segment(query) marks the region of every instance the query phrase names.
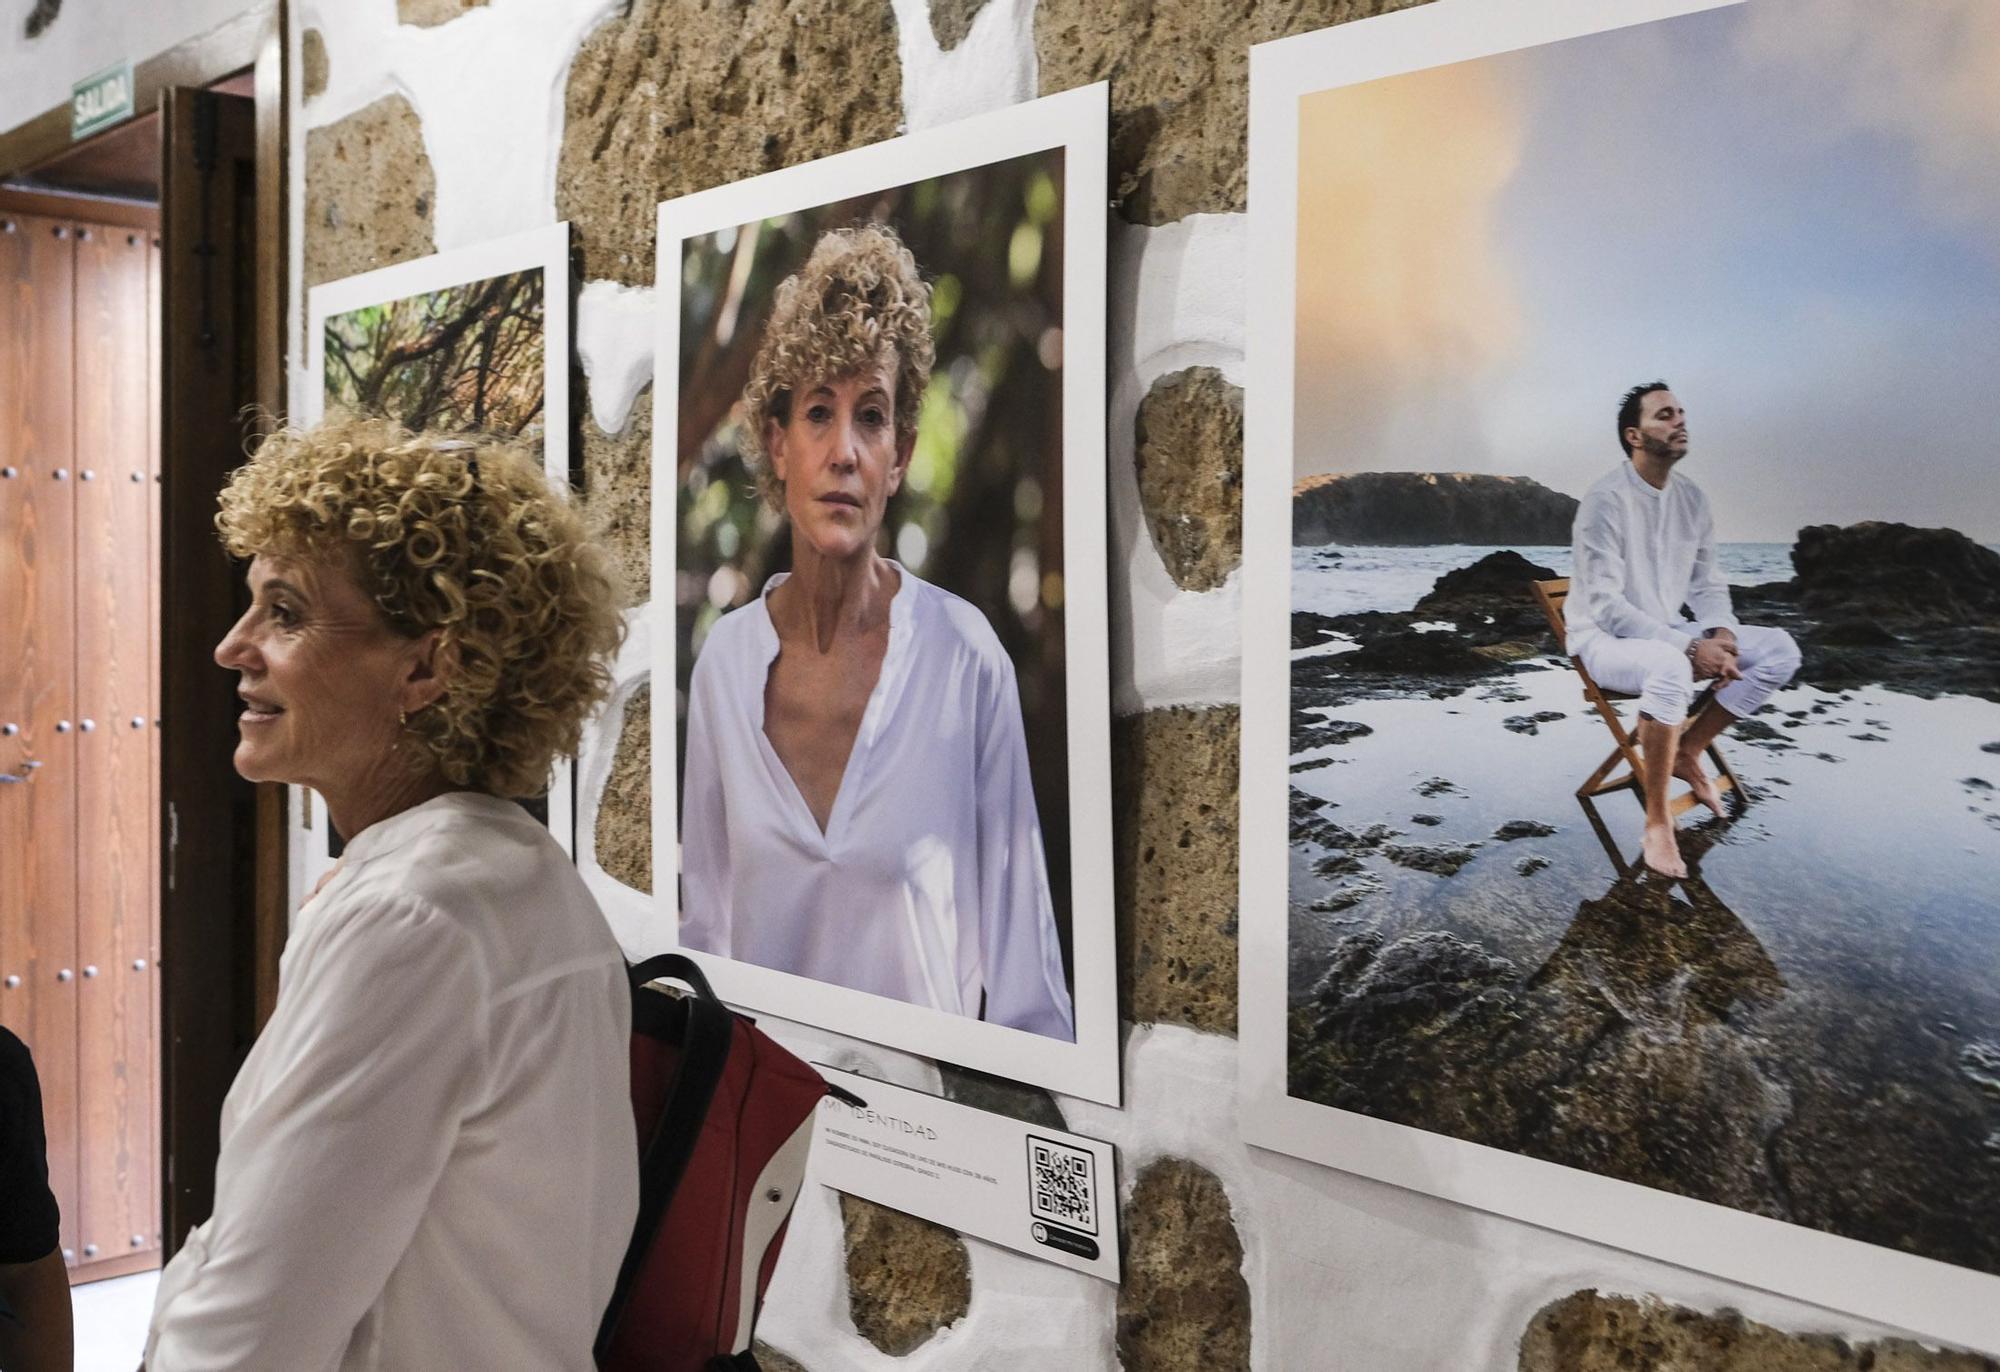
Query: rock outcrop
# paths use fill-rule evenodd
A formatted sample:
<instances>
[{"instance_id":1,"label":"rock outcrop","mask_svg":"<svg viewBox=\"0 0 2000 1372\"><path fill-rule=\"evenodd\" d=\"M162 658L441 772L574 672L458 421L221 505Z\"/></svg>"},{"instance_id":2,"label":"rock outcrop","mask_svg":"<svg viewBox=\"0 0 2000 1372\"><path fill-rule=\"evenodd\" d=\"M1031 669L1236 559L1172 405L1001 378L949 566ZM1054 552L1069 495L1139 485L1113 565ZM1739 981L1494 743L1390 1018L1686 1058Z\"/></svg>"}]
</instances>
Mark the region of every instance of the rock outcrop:
<instances>
[{"instance_id":1,"label":"rock outcrop","mask_svg":"<svg viewBox=\"0 0 2000 1372\"><path fill-rule=\"evenodd\" d=\"M1293 541L1295 545L1347 544L1409 546L1464 544L1564 545L1569 542L1578 501L1527 478L1467 473L1391 473L1312 476L1295 485L1293 500Z\"/></svg>"},{"instance_id":2,"label":"rock outcrop","mask_svg":"<svg viewBox=\"0 0 2000 1372\"><path fill-rule=\"evenodd\" d=\"M1869 521L1848 526L1816 525L1800 530L1792 552L1796 598L1802 608L1821 617L1896 622L1991 623L2000 617L2000 554L1949 528L1918 528L1900 523Z\"/></svg>"},{"instance_id":3,"label":"rock outcrop","mask_svg":"<svg viewBox=\"0 0 2000 1372\"><path fill-rule=\"evenodd\" d=\"M1351 638L1361 645L1348 653L1293 663L1293 708L1335 706L1357 699L1454 694L1523 660L1556 653L1556 642L1531 594L1530 582L1553 578L1557 573L1506 548L1440 577L1412 610L1401 612L1368 611L1336 616L1296 610L1291 620L1293 648L1313 647L1336 635ZM1293 751L1318 745L1299 720L1294 718ZM1451 623L1451 630L1436 629L1438 620Z\"/></svg>"},{"instance_id":4,"label":"rock outcrop","mask_svg":"<svg viewBox=\"0 0 2000 1372\"><path fill-rule=\"evenodd\" d=\"M1787 629L1799 644L1804 660L1800 680L1833 691L1875 683L1923 697L1958 692L2000 701L2000 554L1954 530L1869 521L1847 526L1810 526L1800 531L1792 553L1795 575L1791 580L1734 590L1734 606L1740 620Z\"/></svg>"},{"instance_id":5,"label":"rock outcrop","mask_svg":"<svg viewBox=\"0 0 2000 1372\"><path fill-rule=\"evenodd\" d=\"M1489 554L1469 566L1448 572L1436 580L1431 591L1418 601L1415 610L1420 615L1457 621L1462 626L1485 625L1476 642L1494 642L1521 638L1539 640L1547 633L1547 620L1533 597L1532 583L1556 578L1555 569L1534 563L1510 549Z\"/></svg>"}]
</instances>

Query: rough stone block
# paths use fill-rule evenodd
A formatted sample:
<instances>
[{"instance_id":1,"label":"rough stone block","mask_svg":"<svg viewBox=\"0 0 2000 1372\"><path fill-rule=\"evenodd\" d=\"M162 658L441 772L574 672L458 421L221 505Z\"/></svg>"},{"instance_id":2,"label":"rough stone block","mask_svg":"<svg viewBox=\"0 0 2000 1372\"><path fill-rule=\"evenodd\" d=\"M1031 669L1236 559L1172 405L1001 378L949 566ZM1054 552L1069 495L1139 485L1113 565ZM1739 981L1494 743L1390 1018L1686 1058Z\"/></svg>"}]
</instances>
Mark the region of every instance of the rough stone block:
<instances>
[{"instance_id":1,"label":"rough stone block","mask_svg":"<svg viewBox=\"0 0 2000 1372\"><path fill-rule=\"evenodd\" d=\"M318 30L309 28L301 36L301 70L303 99L309 100L326 91L329 78L329 64L323 36Z\"/></svg>"},{"instance_id":2,"label":"rough stone block","mask_svg":"<svg viewBox=\"0 0 2000 1372\"><path fill-rule=\"evenodd\" d=\"M421 27L431 27L447 23L459 17L469 10L485 6L489 0L397 0L398 23Z\"/></svg>"},{"instance_id":3,"label":"rough stone block","mask_svg":"<svg viewBox=\"0 0 2000 1372\"><path fill-rule=\"evenodd\" d=\"M1972 1353L1929 1349L1908 1340L1894 1339L1855 1344L1824 1334L1793 1334L1747 1319L1733 1311L1705 1313L1651 1299L1639 1300L1585 1289L1554 1302L1537 1312L1520 1342L1519 1372L1618 1372L1639 1367L1655 1372L2000 1372L2000 1362Z\"/></svg>"},{"instance_id":4,"label":"rough stone block","mask_svg":"<svg viewBox=\"0 0 2000 1372\"><path fill-rule=\"evenodd\" d=\"M615 434L605 434L589 417L583 421L583 509L590 534L606 548L620 576L627 606L636 606L650 600L650 553L652 398L650 385L633 404L624 428Z\"/></svg>"},{"instance_id":5,"label":"rough stone block","mask_svg":"<svg viewBox=\"0 0 2000 1372\"><path fill-rule=\"evenodd\" d=\"M1157 381L1142 402L1137 415L1137 469L1141 501L1155 545L1175 583L1186 590L1208 590L1220 585L1241 560L1244 417L1243 391L1214 368L1199 367L1172 374Z\"/></svg>"},{"instance_id":6,"label":"rough stone block","mask_svg":"<svg viewBox=\"0 0 2000 1372\"><path fill-rule=\"evenodd\" d=\"M1251 1309L1249 1289L1242 1272L1243 1253L1226 1190L1213 1174L1190 1161L1170 1158L1153 1162L1139 1175L1122 1216L1126 1242L1125 1276L1117 1304L1117 1348L1123 1372L1233 1372L1250 1367Z\"/></svg>"},{"instance_id":7,"label":"rough stone block","mask_svg":"<svg viewBox=\"0 0 2000 1372\"><path fill-rule=\"evenodd\" d=\"M558 213L576 226L588 278L652 284L657 202L887 138L901 124L901 71L895 18L889 0L687 0L635 0L627 13L603 25L586 40L571 66L557 185Z\"/></svg>"},{"instance_id":8,"label":"rough stone block","mask_svg":"<svg viewBox=\"0 0 2000 1372\"><path fill-rule=\"evenodd\" d=\"M1235 1033L1237 990L1237 851L1239 711L1229 706L1200 709L1177 707L1117 720L1113 732L1114 839L1122 1016L1136 1022L1174 1022L1213 1032Z\"/></svg>"},{"instance_id":9,"label":"rough stone block","mask_svg":"<svg viewBox=\"0 0 2000 1372\"><path fill-rule=\"evenodd\" d=\"M910 1353L968 1312L971 1294L970 1260L963 1241L954 1231L853 1196L841 1196L851 1317L858 1332L883 1352L897 1357Z\"/></svg>"},{"instance_id":10,"label":"rough stone block","mask_svg":"<svg viewBox=\"0 0 2000 1372\"><path fill-rule=\"evenodd\" d=\"M954 49L963 41L980 12L985 8L989 0L930 0L929 13L932 32L941 49L947 51Z\"/></svg>"},{"instance_id":11,"label":"rough stone block","mask_svg":"<svg viewBox=\"0 0 2000 1372\"><path fill-rule=\"evenodd\" d=\"M606 873L627 886L646 893L652 892L650 686L642 685L634 689L625 704L621 732L596 819L594 836L597 862Z\"/></svg>"},{"instance_id":12,"label":"rough stone block","mask_svg":"<svg viewBox=\"0 0 2000 1372\"><path fill-rule=\"evenodd\" d=\"M309 287L435 252L432 217L436 183L418 117L404 96L391 94L336 123L308 131L306 143L304 235L304 283Z\"/></svg>"},{"instance_id":13,"label":"rough stone block","mask_svg":"<svg viewBox=\"0 0 2000 1372\"><path fill-rule=\"evenodd\" d=\"M1407 6L1416 0L1040 0L1034 29L1043 94L1111 79L1113 193L1128 221L1158 226L1197 212L1221 213L1244 210L1247 190L1248 49L1253 44Z\"/></svg>"}]
</instances>

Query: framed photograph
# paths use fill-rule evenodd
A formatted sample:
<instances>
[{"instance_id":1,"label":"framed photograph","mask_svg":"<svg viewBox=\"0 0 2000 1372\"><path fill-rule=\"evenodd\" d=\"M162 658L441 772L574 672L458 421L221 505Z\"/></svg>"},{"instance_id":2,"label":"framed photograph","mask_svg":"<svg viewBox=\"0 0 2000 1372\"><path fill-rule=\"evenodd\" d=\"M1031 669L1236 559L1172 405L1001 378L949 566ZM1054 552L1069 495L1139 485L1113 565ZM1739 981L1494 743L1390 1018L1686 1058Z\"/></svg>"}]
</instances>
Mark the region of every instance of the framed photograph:
<instances>
[{"instance_id":1,"label":"framed photograph","mask_svg":"<svg viewBox=\"0 0 2000 1372\"><path fill-rule=\"evenodd\" d=\"M654 632L653 788L658 946L691 953L730 1002L1109 1104L1119 1092L1111 878L1104 450L1106 89L1098 85L668 202L660 206L652 583L673 605Z\"/></svg>"},{"instance_id":2,"label":"framed photograph","mask_svg":"<svg viewBox=\"0 0 2000 1372\"><path fill-rule=\"evenodd\" d=\"M2000 345L2000 151L1960 93L1991 88L2000 39L1984 8L1956 0L1749 0L1440 2L1253 49L1242 793L1241 1050L1244 1134L1252 1143L1961 1344L2000 1349L2000 1342L2000 714L2000 495L1982 403Z\"/></svg>"},{"instance_id":3,"label":"framed photograph","mask_svg":"<svg viewBox=\"0 0 2000 1372\"><path fill-rule=\"evenodd\" d=\"M303 418L309 424L336 410L386 414L414 431L483 431L519 437L539 447L550 482L568 490L571 472L569 378L571 304L568 224L562 223L502 239L433 255L312 288L308 297L308 386ZM338 857L342 845L328 819L323 799L307 788L298 788L292 819L295 897L303 897ZM543 821L569 854L574 855L574 764L559 759L547 796L522 803Z\"/></svg>"}]
</instances>

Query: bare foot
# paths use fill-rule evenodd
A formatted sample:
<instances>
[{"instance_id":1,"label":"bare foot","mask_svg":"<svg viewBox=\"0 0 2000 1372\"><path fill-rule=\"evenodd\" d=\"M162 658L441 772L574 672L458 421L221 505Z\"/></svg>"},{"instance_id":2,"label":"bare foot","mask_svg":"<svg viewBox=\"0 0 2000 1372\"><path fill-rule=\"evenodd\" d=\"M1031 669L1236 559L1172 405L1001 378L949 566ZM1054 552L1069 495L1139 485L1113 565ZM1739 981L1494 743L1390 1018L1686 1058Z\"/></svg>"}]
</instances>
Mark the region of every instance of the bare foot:
<instances>
[{"instance_id":1,"label":"bare foot","mask_svg":"<svg viewBox=\"0 0 2000 1372\"><path fill-rule=\"evenodd\" d=\"M1719 817L1727 817L1721 793L1715 782L1706 772L1701 765L1700 755L1677 752L1673 775L1687 783L1696 799L1710 809Z\"/></svg>"},{"instance_id":2,"label":"bare foot","mask_svg":"<svg viewBox=\"0 0 2000 1372\"><path fill-rule=\"evenodd\" d=\"M1674 829L1671 824L1649 825L1645 827L1642 843L1642 862L1647 870L1657 875L1674 879L1686 879L1688 870L1680 854Z\"/></svg>"}]
</instances>

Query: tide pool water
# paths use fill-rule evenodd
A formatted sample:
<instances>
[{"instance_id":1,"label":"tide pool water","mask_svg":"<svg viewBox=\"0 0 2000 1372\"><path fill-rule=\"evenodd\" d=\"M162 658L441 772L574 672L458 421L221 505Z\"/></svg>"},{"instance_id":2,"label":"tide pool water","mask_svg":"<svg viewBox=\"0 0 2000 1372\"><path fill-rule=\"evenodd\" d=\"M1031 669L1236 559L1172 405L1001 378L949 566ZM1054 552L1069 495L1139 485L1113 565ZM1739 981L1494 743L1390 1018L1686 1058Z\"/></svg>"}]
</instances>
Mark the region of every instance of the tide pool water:
<instances>
[{"instance_id":1,"label":"tide pool water","mask_svg":"<svg viewBox=\"0 0 2000 1372\"><path fill-rule=\"evenodd\" d=\"M1296 833L1291 846L1290 952L1295 1092L1324 1103L1999 1273L2000 1231L1967 1218L2000 1213L2000 791L2000 704L1963 696L1928 700L1874 688L1836 694L1799 685L1780 692L1744 736L1722 740L1753 801L1727 822L1694 811L1680 825L1699 880L1685 885L1621 880L1573 792L1611 745L1567 668L1543 662L1442 699L1365 700L1313 712L1367 729L1290 759L1295 811L1340 828ZM1637 798L1622 792L1596 802L1615 845L1635 860L1642 816Z\"/></svg>"}]
</instances>

